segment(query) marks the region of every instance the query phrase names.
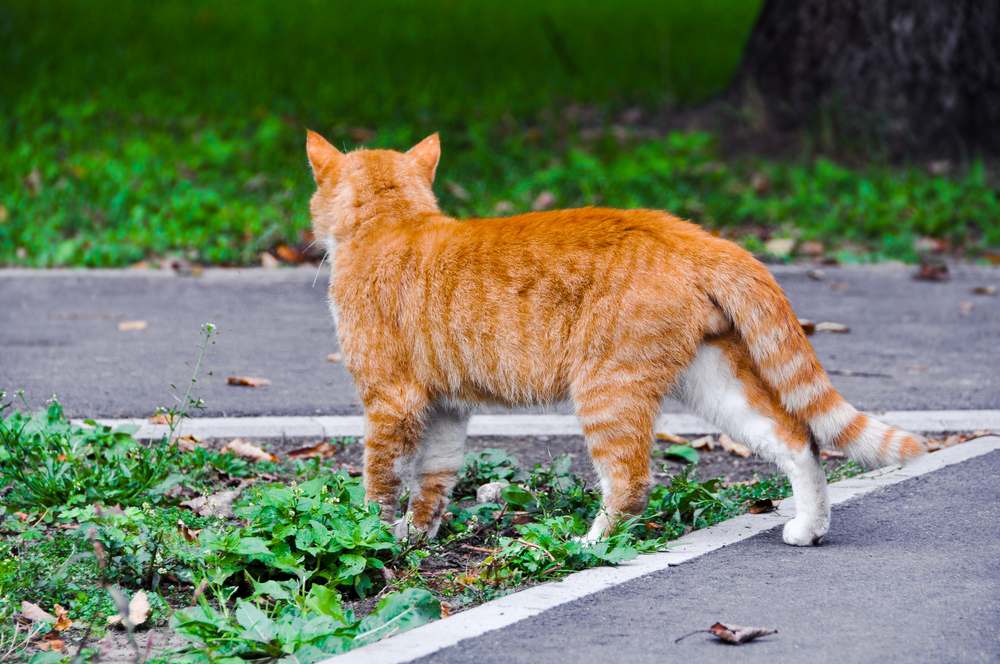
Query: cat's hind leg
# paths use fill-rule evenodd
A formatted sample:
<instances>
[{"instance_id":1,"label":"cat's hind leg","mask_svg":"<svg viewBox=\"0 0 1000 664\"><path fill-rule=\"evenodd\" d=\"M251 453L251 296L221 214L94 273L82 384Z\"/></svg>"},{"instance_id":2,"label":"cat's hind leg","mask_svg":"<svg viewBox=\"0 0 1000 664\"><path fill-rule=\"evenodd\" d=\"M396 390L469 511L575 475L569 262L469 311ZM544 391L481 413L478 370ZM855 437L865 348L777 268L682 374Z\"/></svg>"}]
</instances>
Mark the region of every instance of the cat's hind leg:
<instances>
[{"instance_id":1,"label":"cat's hind leg","mask_svg":"<svg viewBox=\"0 0 1000 664\"><path fill-rule=\"evenodd\" d=\"M784 527L783 538L787 544L802 546L818 544L828 531L830 520L830 508L825 475L806 426L785 411L779 400L756 374L749 354L737 333L731 332L703 343L694 360L682 374L673 393L697 414L717 426L733 439L746 445L763 457L775 462L790 479L795 500L796 514Z\"/></svg>"},{"instance_id":2,"label":"cat's hind leg","mask_svg":"<svg viewBox=\"0 0 1000 664\"><path fill-rule=\"evenodd\" d=\"M407 480L410 492L409 504L406 516L396 524L395 533L398 539L406 539L414 535L434 537L438 530L463 461L469 413L463 409L439 406L429 411L425 423L423 437Z\"/></svg>"},{"instance_id":3,"label":"cat's hind leg","mask_svg":"<svg viewBox=\"0 0 1000 664\"><path fill-rule=\"evenodd\" d=\"M642 512L646 505L651 481L650 472L650 456L653 434L653 426L659 407L662 383L639 370L639 375L610 371L574 387L573 398L594 466L600 480L602 495L602 506L586 537L586 541L596 541L608 535L620 518Z\"/></svg>"}]
</instances>

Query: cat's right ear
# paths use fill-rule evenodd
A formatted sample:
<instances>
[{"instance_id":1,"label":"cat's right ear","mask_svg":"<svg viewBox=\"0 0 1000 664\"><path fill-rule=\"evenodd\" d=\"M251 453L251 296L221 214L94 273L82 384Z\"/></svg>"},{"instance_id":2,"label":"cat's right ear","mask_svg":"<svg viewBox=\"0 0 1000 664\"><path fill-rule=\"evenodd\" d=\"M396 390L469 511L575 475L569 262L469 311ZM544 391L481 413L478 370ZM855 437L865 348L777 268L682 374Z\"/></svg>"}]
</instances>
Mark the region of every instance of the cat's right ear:
<instances>
[{"instance_id":1,"label":"cat's right ear","mask_svg":"<svg viewBox=\"0 0 1000 664\"><path fill-rule=\"evenodd\" d=\"M306 151L314 179L318 184L323 173L338 162L344 155L318 133L307 129Z\"/></svg>"}]
</instances>

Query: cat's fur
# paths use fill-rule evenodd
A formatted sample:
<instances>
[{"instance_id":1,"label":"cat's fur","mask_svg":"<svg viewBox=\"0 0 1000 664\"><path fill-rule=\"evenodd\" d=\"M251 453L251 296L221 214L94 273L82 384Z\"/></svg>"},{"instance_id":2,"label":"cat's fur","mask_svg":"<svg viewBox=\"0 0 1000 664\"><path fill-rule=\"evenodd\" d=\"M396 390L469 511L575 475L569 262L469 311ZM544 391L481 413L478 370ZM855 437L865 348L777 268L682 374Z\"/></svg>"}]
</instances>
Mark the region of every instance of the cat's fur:
<instances>
[{"instance_id":1,"label":"cat's fur","mask_svg":"<svg viewBox=\"0 0 1000 664\"><path fill-rule=\"evenodd\" d=\"M397 523L397 533L435 535L462 460L468 408L476 403L533 404L572 399L601 483L604 507L587 535L594 540L607 533L620 515L639 512L647 499L652 431L663 395L671 394L732 437L772 460L790 477L798 511L783 531L787 544L814 545L828 532L830 509L816 444L845 451L852 458L868 463L900 462L924 453L923 440L859 413L836 392L817 359L781 289L766 268L738 246L661 211L588 208L459 221L441 213L431 188L441 149L435 133L405 153L378 149L341 153L316 133L308 132L307 153L318 188L310 203L315 235L328 243L332 268L330 301L346 366L355 379L366 415L364 479L368 498L381 504L384 518L394 521L401 484L410 487L409 513Z\"/></svg>"}]
</instances>

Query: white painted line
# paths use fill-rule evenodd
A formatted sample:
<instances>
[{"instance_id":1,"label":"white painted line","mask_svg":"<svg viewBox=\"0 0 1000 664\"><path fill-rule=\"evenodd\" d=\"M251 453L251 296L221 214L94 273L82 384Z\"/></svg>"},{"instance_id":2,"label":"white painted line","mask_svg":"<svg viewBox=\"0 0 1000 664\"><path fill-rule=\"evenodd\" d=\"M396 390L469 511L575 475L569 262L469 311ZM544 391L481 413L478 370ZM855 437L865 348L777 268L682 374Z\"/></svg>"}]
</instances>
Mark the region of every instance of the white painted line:
<instances>
[{"instance_id":1,"label":"white painted line","mask_svg":"<svg viewBox=\"0 0 1000 664\"><path fill-rule=\"evenodd\" d=\"M363 418L359 415L347 416L276 416L216 418L210 417L185 419L179 429L180 433L205 438L313 438L351 436L362 436L364 429ZM474 415L470 420L469 435L506 437L582 435L576 416L553 414L504 414L500 415ZM967 411L892 411L876 414L879 419L910 431L930 434L963 431L1000 431L1000 410L971 410ZM677 434L696 434L719 433L717 428L692 415L682 414L662 414L657 421L657 431L667 431ZM102 423L113 425L131 424L139 427L137 437L143 439L159 438L167 433L167 426L150 424L146 419L100 419Z\"/></svg>"},{"instance_id":2,"label":"white painted line","mask_svg":"<svg viewBox=\"0 0 1000 664\"><path fill-rule=\"evenodd\" d=\"M794 499L786 499L780 503L777 511L768 514L740 516L703 530L695 531L673 542L670 550L661 553L645 555L616 567L595 568L570 575L561 581L544 584L497 599L469 610L321 662L318 664L401 664L428 655L466 639L505 627L557 606L666 568L683 563L704 554L732 544L782 524L794 513ZM879 489L1000 449L1000 436L988 436L926 455L904 467L887 467L830 485L831 504L839 504Z\"/></svg>"}]
</instances>

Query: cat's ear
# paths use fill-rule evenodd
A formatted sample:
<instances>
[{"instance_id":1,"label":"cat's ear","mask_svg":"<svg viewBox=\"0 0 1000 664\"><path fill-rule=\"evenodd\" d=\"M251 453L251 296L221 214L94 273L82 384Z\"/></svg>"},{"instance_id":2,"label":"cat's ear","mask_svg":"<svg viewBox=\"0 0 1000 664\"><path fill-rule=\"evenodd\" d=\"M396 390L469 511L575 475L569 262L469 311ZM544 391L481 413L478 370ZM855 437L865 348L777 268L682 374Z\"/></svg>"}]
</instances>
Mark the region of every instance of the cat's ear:
<instances>
[{"instance_id":1,"label":"cat's ear","mask_svg":"<svg viewBox=\"0 0 1000 664\"><path fill-rule=\"evenodd\" d=\"M306 151L315 181L319 184L321 174L331 166L339 161L344 155L318 133L307 129Z\"/></svg>"},{"instance_id":2,"label":"cat's ear","mask_svg":"<svg viewBox=\"0 0 1000 664\"><path fill-rule=\"evenodd\" d=\"M433 183L434 178L440 155L440 142L438 133L435 132L418 143L405 153L414 158L429 183Z\"/></svg>"}]
</instances>

